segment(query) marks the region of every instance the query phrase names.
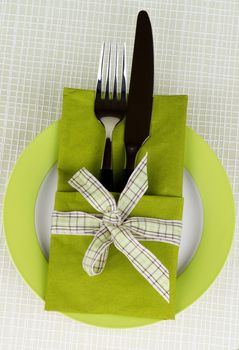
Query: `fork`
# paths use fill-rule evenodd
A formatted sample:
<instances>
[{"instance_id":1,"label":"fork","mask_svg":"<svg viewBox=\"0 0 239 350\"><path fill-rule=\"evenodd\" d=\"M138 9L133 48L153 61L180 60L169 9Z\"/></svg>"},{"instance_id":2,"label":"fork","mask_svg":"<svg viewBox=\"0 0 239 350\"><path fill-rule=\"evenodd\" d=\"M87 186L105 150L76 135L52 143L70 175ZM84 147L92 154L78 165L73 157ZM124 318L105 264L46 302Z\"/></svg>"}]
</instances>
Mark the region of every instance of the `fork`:
<instances>
[{"instance_id":1,"label":"fork","mask_svg":"<svg viewBox=\"0 0 239 350\"><path fill-rule=\"evenodd\" d=\"M101 51L98 73L96 92L94 109L96 117L104 125L106 132L106 138L103 159L100 175L100 181L109 191L113 191L113 180L112 157L112 134L115 127L124 117L126 112L126 48L124 43L122 57L122 77L120 94L118 94L118 48L116 43L115 48L114 78L113 87L113 91L110 91L111 65L112 60L111 55L111 45L109 45L109 50L107 66L106 78L105 93L102 88L102 81L105 51L105 43L103 43Z\"/></svg>"}]
</instances>

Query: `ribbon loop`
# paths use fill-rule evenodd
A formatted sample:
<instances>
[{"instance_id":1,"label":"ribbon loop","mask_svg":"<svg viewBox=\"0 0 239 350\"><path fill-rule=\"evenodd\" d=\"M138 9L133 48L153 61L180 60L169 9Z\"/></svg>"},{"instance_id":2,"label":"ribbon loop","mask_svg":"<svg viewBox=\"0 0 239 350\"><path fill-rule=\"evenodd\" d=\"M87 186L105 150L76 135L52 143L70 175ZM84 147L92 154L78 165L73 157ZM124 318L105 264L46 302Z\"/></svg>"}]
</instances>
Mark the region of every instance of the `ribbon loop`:
<instances>
[{"instance_id":1,"label":"ribbon loop","mask_svg":"<svg viewBox=\"0 0 239 350\"><path fill-rule=\"evenodd\" d=\"M102 226L93 239L86 252L84 256L82 264L85 271L86 272L91 276L97 275L101 273L103 270L105 266L107 259L109 250L109 246L112 242L110 233L109 232L106 227Z\"/></svg>"},{"instance_id":2,"label":"ribbon loop","mask_svg":"<svg viewBox=\"0 0 239 350\"><path fill-rule=\"evenodd\" d=\"M102 184L86 169L82 167L68 182L72 187L79 191L82 195L97 211L102 213L110 211L116 210L116 202L112 194L106 190Z\"/></svg>"}]
</instances>

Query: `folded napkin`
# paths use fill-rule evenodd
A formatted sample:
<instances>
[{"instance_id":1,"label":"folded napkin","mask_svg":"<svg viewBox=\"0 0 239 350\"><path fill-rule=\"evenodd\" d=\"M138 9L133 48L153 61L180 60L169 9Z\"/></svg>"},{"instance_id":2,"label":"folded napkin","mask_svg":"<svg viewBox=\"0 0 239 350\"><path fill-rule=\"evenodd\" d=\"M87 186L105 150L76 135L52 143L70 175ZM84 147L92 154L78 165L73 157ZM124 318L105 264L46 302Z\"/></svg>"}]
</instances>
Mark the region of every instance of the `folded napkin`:
<instances>
[{"instance_id":1,"label":"folded napkin","mask_svg":"<svg viewBox=\"0 0 239 350\"><path fill-rule=\"evenodd\" d=\"M96 272L87 268L87 258L91 258L89 252L94 240L92 234L75 234L72 223L77 221L79 216L90 214L99 214L99 207L84 194L84 184L93 176L98 177L103 156L105 132L103 127L94 115L94 91L64 88L62 117L59 123L60 138L58 164L58 185L55 201L50 249L48 277L45 299L45 309L54 311L99 314L107 314L158 319L173 319L175 315L175 307L176 277L178 253L178 245L156 240L142 240L136 235L142 249L152 255L168 273L169 298L152 286L127 256L115 243L110 245L106 255L102 254L103 258L99 260L95 266ZM147 187L129 214L128 225L131 225L135 217L140 222L146 218L159 219L163 222L180 222L183 208L182 187L185 128L187 100L187 96L155 96L151 122L150 136L141 148L137 155L136 164L142 164L147 170ZM115 128L113 136L113 165L115 189L120 182L123 172L125 157L123 137L124 133L124 120ZM112 202L120 204L120 193L105 193L106 198L113 198ZM55 219L59 220L60 214L61 234L54 229ZM83 177L80 182L74 185L74 179L79 179L79 174ZM71 218L68 224L63 220ZM143 165L145 153L147 160ZM94 226L97 216L92 221ZM102 215L97 219L102 221ZM103 215L103 220L108 220ZM115 216L109 220L115 220Z\"/></svg>"}]
</instances>

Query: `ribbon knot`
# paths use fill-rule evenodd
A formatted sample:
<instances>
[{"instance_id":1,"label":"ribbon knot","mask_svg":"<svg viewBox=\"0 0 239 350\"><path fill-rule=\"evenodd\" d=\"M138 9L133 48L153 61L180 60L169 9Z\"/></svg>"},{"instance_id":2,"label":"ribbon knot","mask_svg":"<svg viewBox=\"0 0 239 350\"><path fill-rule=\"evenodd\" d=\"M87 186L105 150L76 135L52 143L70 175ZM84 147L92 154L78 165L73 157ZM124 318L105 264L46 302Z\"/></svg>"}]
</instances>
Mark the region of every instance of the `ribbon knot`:
<instances>
[{"instance_id":1,"label":"ribbon knot","mask_svg":"<svg viewBox=\"0 0 239 350\"><path fill-rule=\"evenodd\" d=\"M93 235L93 239L90 244L84 256L82 264L85 271L91 276L99 274L103 272L107 259L109 250L109 246L113 243L118 250L123 253L135 268L157 291L168 303L170 299L170 295L169 272L166 266L160 261L147 249L138 241L142 240L146 240L162 242L179 246L182 226L182 222L174 220L164 220L152 218L140 217L128 217L130 213L137 204L147 190L148 186L147 169L147 154L141 161L131 175L117 202L111 193L107 191L101 183L83 167L69 180L69 184L81 193L88 202L101 214L101 218L97 215L93 215L79 211L67 212L54 211L52 215L52 221L51 234L68 234Z\"/></svg>"},{"instance_id":2,"label":"ribbon knot","mask_svg":"<svg viewBox=\"0 0 239 350\"><path fill-rule=\"evenodd\" d=\"M107 225L120 226L122 224L122 220L121 211L117 209L112 211L104 213L102 220L103 223L107 226Z\"/></svg>"}]
</instances>

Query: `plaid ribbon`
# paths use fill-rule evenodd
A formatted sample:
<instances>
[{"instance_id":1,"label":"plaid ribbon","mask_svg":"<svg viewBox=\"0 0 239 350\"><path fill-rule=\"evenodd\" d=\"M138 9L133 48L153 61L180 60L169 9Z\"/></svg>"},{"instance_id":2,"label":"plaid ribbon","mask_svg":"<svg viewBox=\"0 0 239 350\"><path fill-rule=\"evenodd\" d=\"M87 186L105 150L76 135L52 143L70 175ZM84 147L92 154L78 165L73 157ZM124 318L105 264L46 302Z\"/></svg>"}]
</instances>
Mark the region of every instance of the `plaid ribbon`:
<instances>
[{"instance_id":1,"label":"plaid ribbon","mask_svg":"<svg viewBox=\"0 0 239 350\"><path fill-rule=\"evenodd\" d=\"M114 198L95 177L84 168L80 169L69 181L70 185L82 194L82 195L101 215L94 215L78 211L64 212L54 211L52 215L52 221L51 234L58 234L87 235L93 235L94 237L86 252L82 262L84 270L91 276L99 274L103 271L106 263L110 244L113 243L118 250L122 252L139 272L157 291L168 303L170 299L169 271L155 256L139 242L147 240L179 245L182 226L182 222L174 220L163 220L154 218L138 217L127 218L130 213L144 194L148 188L147 167L147 154L138 165L130 177L124 189L121 194L117 203Z\"/></svg>"}]
</instances>

